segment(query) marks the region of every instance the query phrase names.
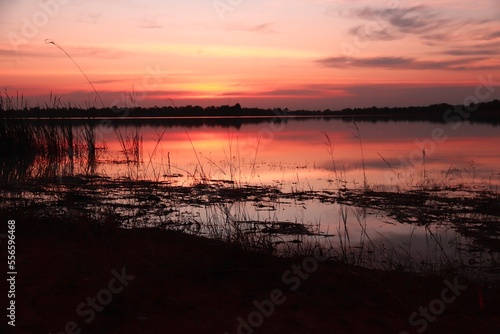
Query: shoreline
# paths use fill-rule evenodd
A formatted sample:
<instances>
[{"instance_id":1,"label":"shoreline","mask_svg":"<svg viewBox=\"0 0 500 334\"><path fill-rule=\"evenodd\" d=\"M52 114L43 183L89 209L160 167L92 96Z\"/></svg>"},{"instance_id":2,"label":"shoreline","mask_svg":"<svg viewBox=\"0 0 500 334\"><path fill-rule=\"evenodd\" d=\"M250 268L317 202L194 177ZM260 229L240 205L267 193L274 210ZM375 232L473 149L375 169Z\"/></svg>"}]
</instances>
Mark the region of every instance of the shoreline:
<instances>
[{"instance_id":1,"label":"shoreline","mask_svg":"<svg viewBox=\"0 0 500 334\"><path fill-rule=\"evenodd\" d=\"M394 271L390 272L363 268L332 261L311 261L311 256L280 258L264 253L244 250L238 245L160 229L119 229L110 218L102 223L78 218L37 218L26 213L0 212L1 220L14 219L17 225L16 235L18 270L16 294L17 315L16 332L64 332L65 325L91 333L183 333L188 332L211 333L311 333L381 333L406 331L413 333L425 327L427 333L456 333L468 329L484 333L492 333L499 328L496 320L500 312L500 287L482 287L449 273L424 276ZM121 291L116 280L110 283L117 274L129 279ZM425 313L419 314L420 308L437 310L427 321ZM86 301L98 300L94 313ZM107 287L116 291L107 303ZM483 309L480 308L478 290L482 288ZM274 301L272 313L269 300ZM2 246L2 256L7 250Z\"/></svg>"}]
</instances>

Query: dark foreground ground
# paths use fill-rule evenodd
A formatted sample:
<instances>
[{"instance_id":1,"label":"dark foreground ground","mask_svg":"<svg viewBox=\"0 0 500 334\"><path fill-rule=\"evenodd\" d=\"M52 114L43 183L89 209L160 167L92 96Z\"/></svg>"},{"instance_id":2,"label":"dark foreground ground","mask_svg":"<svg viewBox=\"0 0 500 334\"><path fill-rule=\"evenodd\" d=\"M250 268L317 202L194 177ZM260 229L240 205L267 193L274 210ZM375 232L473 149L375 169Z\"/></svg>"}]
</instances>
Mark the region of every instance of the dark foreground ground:
<instances>
[{"instance_id":1,"label":"dark foreground ground","mask_svg":"<svg viewBox=\"0 0 500 334\"><path fill-rule=\"evenodd\" d=\"M244 251L240 247L198 237L154 229L123 230L114 228L112 220L100 225L83 221L73 223L4 212L0 214L4 234L8 219L16 219L16 327L7 326L8 319L3 313L0 332L11 333L299 333L489 333L500 333L500 296L498 288L482 288L482 311L478 284L468 282L451 274L421 277L405 273L368 270L305 256L287 259L277 258L266 254ZM0 242L3 278L6 274L7 243L5 237ZM2 312L7 313L7 289L5 277L1 285Z\"/></svg>"}]
</instances>

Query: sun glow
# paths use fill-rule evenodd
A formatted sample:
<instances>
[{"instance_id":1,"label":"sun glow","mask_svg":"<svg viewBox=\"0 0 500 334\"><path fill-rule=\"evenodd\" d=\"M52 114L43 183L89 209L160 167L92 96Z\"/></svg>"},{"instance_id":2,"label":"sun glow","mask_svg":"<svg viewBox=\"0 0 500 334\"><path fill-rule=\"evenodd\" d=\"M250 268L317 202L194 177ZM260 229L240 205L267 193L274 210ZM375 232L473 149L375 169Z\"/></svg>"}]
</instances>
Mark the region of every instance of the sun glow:
<instances>
[{"instance_id":1,"label":"sun glow","mask_svg":"<svg viewBox=\"0 0 500 334\"><path fill-rule=\"evenodd\" d=\"M212 6L200 7L187 0L183 2L148 1L144 6L134 6L135 1L69 1L62 10L34 31L27 31L26 20L35 17L41 7L14 2L2 5L0 12L10 18L0 21L1 30L7 32L0 37L0 73L9 91L18 91L29 98L41 91L53 92L72 103L81 103L93 92L81 74L62 51L44 43L46 39L55 41L77 62L109 105L125 91L140 90L145 81L151 84L144 95L144 107L164 104L165 97L181 99L183 104L208 106L231 97L246 105L273 108L285 104L291 109L339 109L353 107L427 105L437 103L457 103L474 93L479 77L493 76L493 83L499 80L498 60L500 35L496 19L491 16L493 2L488 0L475 1L475 11L463 17L464 5L446 0L426 1L423 7L400 3L400 11L384 12L385 1L341 1L336 7L326 1L298 1L293 5L280 1L250 3L227 13L226 20L221 20ZM163 84L155 86L149 75L150 69L158 69ZM500 98L500 90L494 90L489 99ZM18 41L13 48L12 34L16 34ZM405 26L398 25L403 19Z\"/></svg>"}]
</instances>

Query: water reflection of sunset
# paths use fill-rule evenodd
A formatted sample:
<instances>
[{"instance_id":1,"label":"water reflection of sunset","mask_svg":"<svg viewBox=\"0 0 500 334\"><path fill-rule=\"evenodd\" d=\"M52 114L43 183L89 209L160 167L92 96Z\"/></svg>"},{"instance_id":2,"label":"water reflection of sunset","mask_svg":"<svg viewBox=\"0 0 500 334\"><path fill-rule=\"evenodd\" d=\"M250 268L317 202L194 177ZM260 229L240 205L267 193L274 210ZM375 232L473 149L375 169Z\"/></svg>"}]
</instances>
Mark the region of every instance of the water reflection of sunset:
<instances>
[{"instance_id":1,"label":"water reflection of sunset","mask_svg":"<svg viewBox=\"0 0 500 334\"><path fill-rule=\"evenodd\" d=\"M437 126L429 123L408 123L408 131L393 131L394 127L391 123L359 124L361 137L362 153L359 141L351 124L339 121L310 121L292 121L276 126L245 124L237 131L223 127L183 128L168 128L145 126L138 129L142 138L143 160L159 170L165 170L170 158L170 168L199 173L202 167L207 177L218 179L236 178L235 169L242 179L237 181L274 185L275 181L284 182L287 187L312 187L317 190L331 188L331 180L335 179L334 167L324 133L330 137L337 176L352 184L363 182L363 152L365 170L369 184L374 185L398 184L398 177L415 184L422 180L424 169L426 181L442 182L448 172L453 169L449 182L465 182L473 178L475 182L489 182L498 183L498 169L500 158L491 148L500 145L500 139L496 135L495 128L487 125L465 125L459 132L449 132L448 138L443 143L433 143L426 135ZM105 139L111 155L120 156L122 148L112 132ZM132 127L122 130L122 136L132 138L136 130ZM424 164L423 160L423 147L426 151ZM282 131L270 132L271 128ZM142 176L151 179L151 174Z\"/></svg>"}]
</instances>

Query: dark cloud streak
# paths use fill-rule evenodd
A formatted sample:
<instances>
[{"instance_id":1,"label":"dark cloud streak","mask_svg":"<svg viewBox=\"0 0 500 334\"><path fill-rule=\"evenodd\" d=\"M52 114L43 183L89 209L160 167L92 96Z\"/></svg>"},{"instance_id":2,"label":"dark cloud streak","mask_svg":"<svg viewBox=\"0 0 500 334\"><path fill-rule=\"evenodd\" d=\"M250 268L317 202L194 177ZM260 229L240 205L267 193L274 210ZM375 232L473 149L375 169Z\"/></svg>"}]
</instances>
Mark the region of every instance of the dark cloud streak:
<instances>
[{"instance_id":1,"label":"dark cloud streak","mask_svg":"<svg viewBox=\"0 0 500 334\"><path fill-rule=\"evenodd\" d=\"M97 47L76 47L71 49L67 50L72 57L76 56L81 57L96 57L106 59L115 59L119 58L129 52L119 52L103 48ZM63 53L58 52L54 52L49 49L35 49L29 48L21 49L18 51L12 50L12 49L0 48L0 56L7 57L13 57L17 59L24 57L65 57Z\"/></svg>"},{"instance_id":2,"label":"dark cloud streak","mask_svg":"<svg viewBox=\"0 0 500 334\"><path fill-rule=\"evenodd\" d=\"M405 57L380 57L358 58L333 57L316 60L316 62L326 67L339 68L347 68L351 67L366 68L408 69L417 70L429 69L436 70L465 70L469 69L473 70L484 69L491 69L496 67L478 65L474 65L475 62L484 60L488 58L481 57L431 61L429 60L419 60L415 58Z\"/></svg>"}]
</instances>

